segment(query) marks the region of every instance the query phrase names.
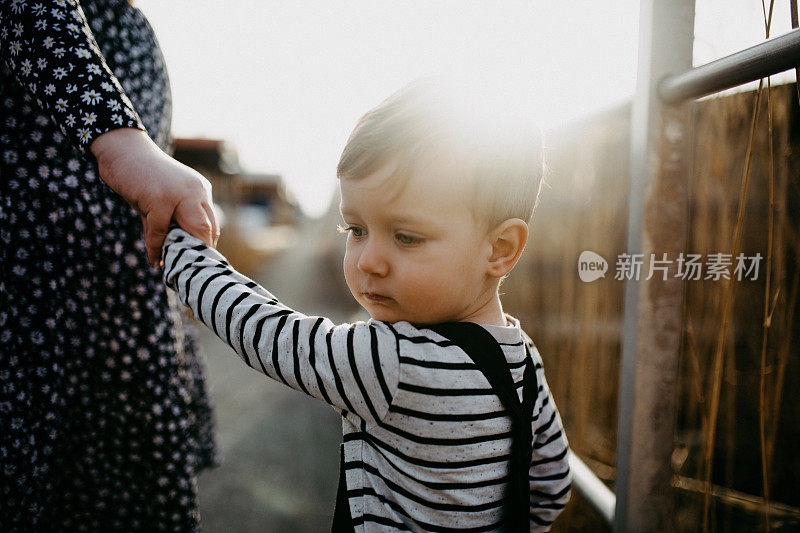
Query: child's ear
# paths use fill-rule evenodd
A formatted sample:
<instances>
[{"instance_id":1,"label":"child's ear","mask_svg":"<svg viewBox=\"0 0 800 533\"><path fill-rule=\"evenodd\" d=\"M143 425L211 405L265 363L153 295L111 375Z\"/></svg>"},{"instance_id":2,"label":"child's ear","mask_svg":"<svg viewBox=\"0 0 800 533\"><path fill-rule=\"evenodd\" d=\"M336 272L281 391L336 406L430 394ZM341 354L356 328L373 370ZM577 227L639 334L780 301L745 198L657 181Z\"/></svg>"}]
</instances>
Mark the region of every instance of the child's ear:
<instances>
[{"instance_id":1,"label":"child's ear","mask_svg":"<svg viewBox=\"0 0 800 533\"><path fill-rule=\"evenodd\" d=\"M503 221L490 232L491 250L486 273L493 277L501 278L510 272L518 260L525 246L528 235L528 226L522 219L514 218Z\"/></svg>"}]
</instances>

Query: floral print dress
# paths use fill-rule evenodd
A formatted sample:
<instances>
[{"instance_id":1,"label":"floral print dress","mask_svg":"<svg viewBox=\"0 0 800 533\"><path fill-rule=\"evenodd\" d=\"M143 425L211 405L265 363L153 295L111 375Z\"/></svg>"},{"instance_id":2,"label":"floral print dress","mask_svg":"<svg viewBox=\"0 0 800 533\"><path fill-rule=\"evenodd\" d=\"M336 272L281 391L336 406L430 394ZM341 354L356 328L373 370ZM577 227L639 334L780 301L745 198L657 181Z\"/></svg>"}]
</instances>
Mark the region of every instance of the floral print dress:
<instances>
[{"instance_id":1,"label":"floral print dress","mask_svg":"<svg viewBox=\"0 0 800 533\"><path fill-rule=\"evenodd\" d=\"M143 14L124 0L0 0L0 531L151 530L191 531L197 529L195 476L198 470L214 462L210 415L201 373L190 337L184 335L180 310L165 289L158 271L147 264L139 216L99 178L97 165L88 148L98 135L121 126L145 129L162 148L168 140L171 114L169 84L158 45Z\"/></svg>"}]
</instances>

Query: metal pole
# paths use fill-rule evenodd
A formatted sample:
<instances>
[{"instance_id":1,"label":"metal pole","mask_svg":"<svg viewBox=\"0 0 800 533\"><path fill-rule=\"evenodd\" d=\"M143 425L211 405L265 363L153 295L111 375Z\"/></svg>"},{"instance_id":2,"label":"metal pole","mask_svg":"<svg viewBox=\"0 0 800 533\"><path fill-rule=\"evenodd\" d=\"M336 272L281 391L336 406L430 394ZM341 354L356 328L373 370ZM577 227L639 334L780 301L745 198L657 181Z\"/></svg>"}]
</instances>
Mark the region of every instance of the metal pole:
<instances>
[{"instance_id":1,"label":"metal pole","mask_svg":"<svg viewBox=\"0 0 800 533\"><path fill-rule=\"evenodd\" d=\"M800 65L800 30L796 30L712 62L689 70L665 77L659 87L659 93L665 102L674 103L691 98L697 98L794 68Z\"/></svg>"},{"instance_id":2,"label":"metal pole","mask_svg":"<svg viewBox=\"0 0 800 533\"><path fill-rule=\"evenodd\" d=\"M682 321L683 283L676 276L673 263L665 281L659 272L647 281L646 267L638 281L635 276L626 282L625 290L618 416L615 532L661 532L669 529L671 505L670 482L676 406L677 373ZM641 5L640 21L638 85L632 108L627 254L643 254L647 266L653 253L659 261L664 253L673 261L685 250L688 219L686 147L690 136L689 106L667 107L662 105L657 93L658 82L668 73L691 68L694 24L694 0L644 0Z\"/></svg>"},{"instance_id":3,"label":"metal pole","mask_svg":"<svg viewBox=\"0 0 800 533\"><path fill-rule=\"evenodd\" d=\"M574 488L590 505L603 519L609 525L613 525L616 503L616 498L614 494L594 473L577 455L570 451L568 457Z\"/></svg>"}]
</instances>

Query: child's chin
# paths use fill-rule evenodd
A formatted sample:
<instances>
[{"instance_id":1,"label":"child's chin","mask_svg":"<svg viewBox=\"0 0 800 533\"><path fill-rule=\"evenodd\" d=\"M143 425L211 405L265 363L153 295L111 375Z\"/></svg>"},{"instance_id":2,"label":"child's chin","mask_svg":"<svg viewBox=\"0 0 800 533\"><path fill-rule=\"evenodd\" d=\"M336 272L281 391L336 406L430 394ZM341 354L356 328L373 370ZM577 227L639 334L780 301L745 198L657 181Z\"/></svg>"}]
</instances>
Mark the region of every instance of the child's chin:
<instances>
[{"instance_id":1,"label":"child's chin","mask_svg":"<svg viewBox=\"0 0 800 533\"><path fill-rule=\"evenodd\" d=\"M386 308L379 305L372 305L366 308L372 319L383 322L394 323L404 321L412 322L405 314L392 310Z\"/></svg>"},{"instance_id":2,"label":"child's chin","mask_svg":"<svg viewBox=\"0 0 800 533\"><path fill-rule=\"evenodd\" d=\"M396 314L380 310L375 310L367 309L372 319L383 322L387 322L391 323L398 322L405 320L404 318L401 318Z\"/></svg>"},{"instance_id":3,"label":"child's chin","mask_svg":"<svg viewBox=\"0 0 800 533\"><path fill-rule=\"evenodd\" d=\"M409 314L386 312L374 311L370 313L371 318L377 321L390 323L407 322L415 326L423 326L436 323L428 318Z\"/></svg>"},{"instance_id":4,"label":"child's chin","mask_svg":"<svg viewBox=\"0 0 800 533\"><path fill-rule=\"evenodd\" d=\"M373 320L390 323L407 322L416 325L422 325L438 323L437 318L430 313L420 312L417 309L416 312L405 309L401 309L396 305L388 306L383 304L366 301L360 302L362 306L369 314Z\"/></svg>"}]
</instances>

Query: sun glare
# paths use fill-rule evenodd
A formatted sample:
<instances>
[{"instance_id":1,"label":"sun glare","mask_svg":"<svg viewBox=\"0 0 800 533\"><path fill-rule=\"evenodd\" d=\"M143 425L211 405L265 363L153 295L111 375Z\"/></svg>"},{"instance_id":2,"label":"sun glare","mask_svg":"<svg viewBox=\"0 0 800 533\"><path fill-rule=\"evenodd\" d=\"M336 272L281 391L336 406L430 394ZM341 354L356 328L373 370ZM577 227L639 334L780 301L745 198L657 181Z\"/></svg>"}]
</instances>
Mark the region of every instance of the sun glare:
<instances>
[{"instance_id":1,"label":"sun glare","mask_svg":"<svg viewBox=\"0 0 800 533\"><path fill-rule=\"evenodd\" d=\"M360 115L412 80L432 75L468 80L452 96L474 106L475 98L494 114L511 107L517 116L528 116L546 130L621 101L632 95L635 85L637 1L542 3L519 1L465 3L459 0L380 3L366 1L281 3L258 0L232 0L220 11L218 2L196 0L136 1L153 24L165 54L173 88L174 115L173 129L176 136L222 138L237 148L242 163L248 171L282 174L306 212L319 215L329 206L335 185L335 169L343 144Z\"/></svg>"}]
</instances>

